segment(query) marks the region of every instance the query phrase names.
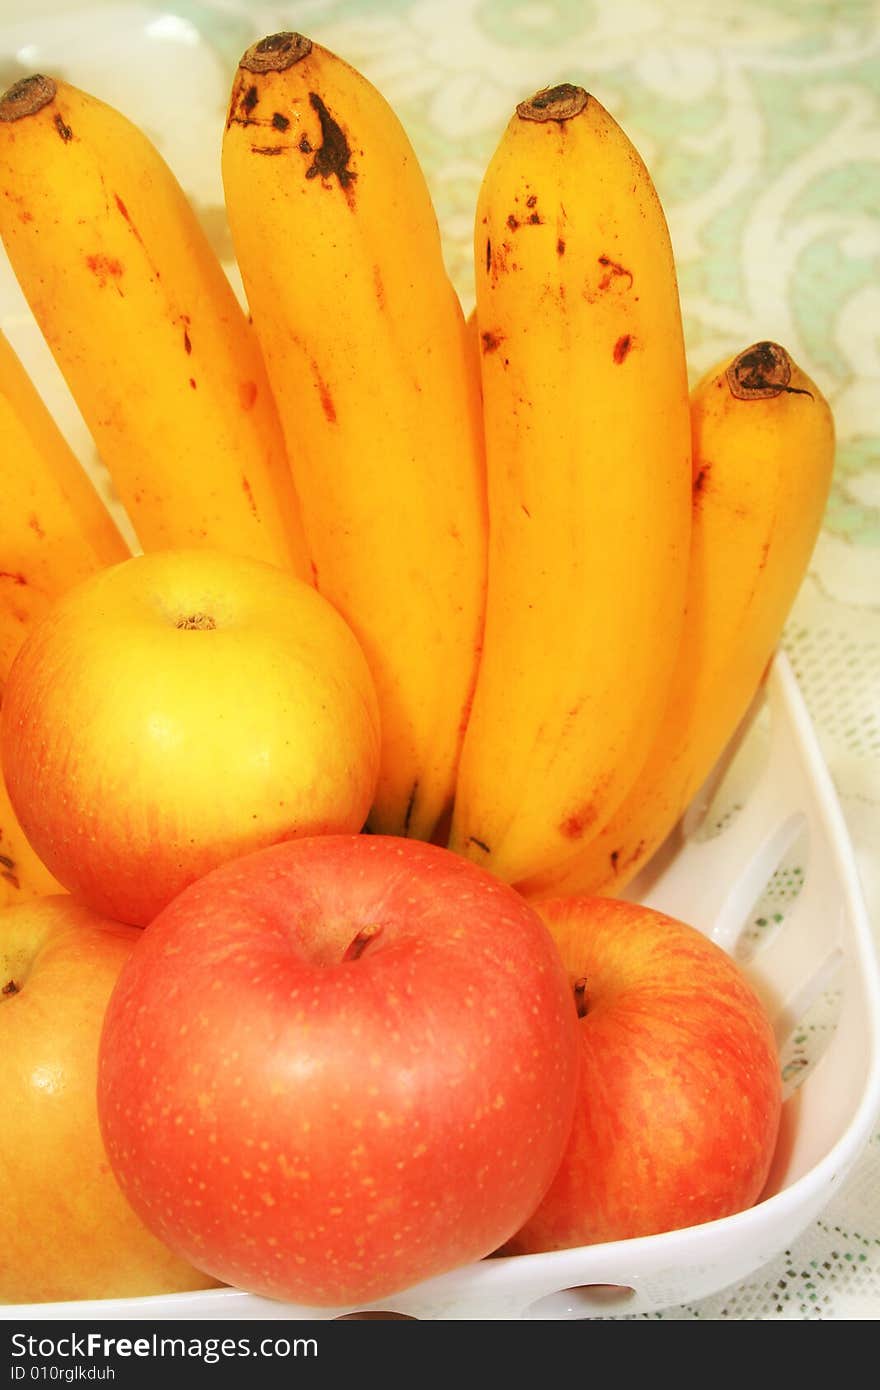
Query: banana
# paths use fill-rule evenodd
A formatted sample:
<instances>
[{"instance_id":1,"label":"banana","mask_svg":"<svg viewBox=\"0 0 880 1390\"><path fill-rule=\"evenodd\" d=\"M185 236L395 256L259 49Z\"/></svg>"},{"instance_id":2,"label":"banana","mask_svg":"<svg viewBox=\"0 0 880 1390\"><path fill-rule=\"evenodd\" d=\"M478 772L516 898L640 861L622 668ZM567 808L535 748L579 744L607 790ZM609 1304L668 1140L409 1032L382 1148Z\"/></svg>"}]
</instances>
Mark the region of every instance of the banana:
<instances>
[{"instance_id":1,"label":"banana","mask_svg":"<svg viewBox=\"0 0 880 1390\"><path fill-rule=\"evenodd\" d=\"M63 888L49 872L28 843L10 803L4 780L0 776L0 908L11 906L32 897L65 892Z\"/></svg>"},{"instance_id":2,"label":"banana","mask_svg":"<svg viewBox=\"0 0 880 1390\"><path fill-rule=\"evenodd\" d=\"M6 338L0 333L0 527L0 691L26 631L67 588L101 568L127 558L129 551L111 518Z\"/></svg>"},{"instance_id":3,"label":"banana","mask_svg":"<svg viewBox=\"0 0 880 1390\"><path fill-rule=\"evenodd\" d=\"M16 652L28 630L64 590L99 568L123 560L129 552L112 521L7 340L0 334L0 621L0 695ZM15 816L0 777L0 906L7 906L28 896L63 891L29 846Z\"/></svg>"},{"instance_id":4,"label":"banana","mask_svg":"<svg viewBox=\"0 0 880 1390\"><path fill-rule=\"evenodd\" d=\"M209 545L273 563L311 579L283 438L255 337L223 271L171 171L145 136L115 109L60 81L37 75L16 83L0 101L0 234L21 287L84 416L144 549Z\"/></svg>"},{"instance_id":5,"label":"banana","mask_svg":"<svg viewBox=\"0 0 880 1390\"><path fill-rule=\"evenodd\" d=\"M287 438L318 588L342 613L362 643L378 693L384 730L379 785L368 825L375 831L429 838L448 810L481 641L486 561L485 479L479 394L463 314L443 264L438 228L426 182L402 127L385 100L360 74L325 49L298 34L282 33L263 39L245 53L234 83L223 146L223 174L232 238Z\"/></svg>"},{"instance_id":6,"label":"banana","mask_svg":"<svg viewBox=\"0 0 880 1390\"><path fill-rule=\"evenodd\" d=\"M563 83L519 105L486 172L478 200L475 247L490 517L489 581L484 647L460 765L450 846L515 884L566 859L607 820L640 769L662 713L682 622L690 523L690 448L686 367L675 272L666 223L648 172L625 135L599 103L581 88Z\"/></svg>"},{"instance_id":7,"label":"banana","mask_svg":"<svg viewBox=\"0 0 880 1390\"><path fill-rule=\"evenodd\" d=\"M691 407L693 438L693 530L685 625L666 710L643 770L605 828L565 866L524 886L531 895L586 893L609 895L622 891L668 835L711 770L746 711L782 633L784 622L802 581L819 531L831 479L834 455L834 429L831 411L820 391L779 344L760 341L709 373L693 389Z\"/></svg>"}]
</instances>

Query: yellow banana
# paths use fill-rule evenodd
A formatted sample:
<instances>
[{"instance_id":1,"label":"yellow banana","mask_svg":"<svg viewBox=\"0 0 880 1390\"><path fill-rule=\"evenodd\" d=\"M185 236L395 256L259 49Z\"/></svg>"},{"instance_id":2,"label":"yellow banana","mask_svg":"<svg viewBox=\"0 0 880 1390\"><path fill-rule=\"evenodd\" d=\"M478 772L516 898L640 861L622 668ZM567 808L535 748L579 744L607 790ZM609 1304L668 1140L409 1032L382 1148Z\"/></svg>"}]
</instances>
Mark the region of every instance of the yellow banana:
<instances>
[{"instance_id":1,"label":"yellow banana","mask_svg":"<svg viewBox=\"0 0 880 1390\"><path fill-rule=\"evenodd\" d=\"M310 578L284 443L256 340L230 285L173 174L147 138L115 109L60 81L36 75L14 85L0 101L0 232L19 282L92 433L144 549L206 545L266 560Z\"/></svg>"},{"instance_id":2,"label":"yellow banana","mask_svg":"<svg viewBox=\"0 0 880 1390\"><path fill-rule=\"evenodd\" d=\"M665 839L704 780L745 713L782 632L783 625L805 573L819 530L831 479L834 454L834 428L830 410L819 389L777 344L761 341L705 376L692 393L693 467L693 532L685 623L667 707L647 761L625 799L602 831L567 865L524 886L530 893L615 893L622 890Z\"/></svg>"},{"instance_id":3,"label":"yellow banana","mask_svg":"<svg viewBox=\"0 0 880 1390\"><path fill-rule=\"evenodd\" d=\"M459 770L451 846L515 884L564 860L607 819L639 771L662 713L682 620L690 522L690 449L686 369L674 264L663 212L646 169L628 139L598 102L579 87L564 83L519 105L487 170L478 200L475 247L489 495L489 580L484 648Z\"/></svg>"},{"instance_id":4,"label":"yellow banana","mask_svg":"<svg viewBox=\"0 0 880 1390\"><path fill-rule=\"evenodd\" d=\"M485 486L480 405L461 307L444 268L436 218L424 177L401 125L381 95L349 65L299 34L268 36L246 52L234 82L223 149L223 174L230 222L240 268L287 437L318 587L348 620L367 655L379 697L383 731L380 778L369 826L374 830L428 838L448 808L481 638L485 583Z\"/></svg>"},{"instance_id":5,"label":"yellow banana","mask_svg":"<svg viewBox=\"0 0 880 1390\"><path fill-rule=\"evenodd\" d=\"M10 803L4 780L0 776L0 909L33 897L63 892L63 888L50 873L28 843Z\"/></svg>"},{"instance_id":6,"label":"yellow banana","mask_svg":"<svg viewBox=\"0 0 880 1390\"><path fill-rule=\"evenodd\" d=\"M128 552L110 517L6 339L0 334L0 621L0 695L12 661L26 633L64 590L99 568L124 559ZM32 851L16 820L0 777L0 907L30 896L62 890Z\"/></svg>"}]
</instances>

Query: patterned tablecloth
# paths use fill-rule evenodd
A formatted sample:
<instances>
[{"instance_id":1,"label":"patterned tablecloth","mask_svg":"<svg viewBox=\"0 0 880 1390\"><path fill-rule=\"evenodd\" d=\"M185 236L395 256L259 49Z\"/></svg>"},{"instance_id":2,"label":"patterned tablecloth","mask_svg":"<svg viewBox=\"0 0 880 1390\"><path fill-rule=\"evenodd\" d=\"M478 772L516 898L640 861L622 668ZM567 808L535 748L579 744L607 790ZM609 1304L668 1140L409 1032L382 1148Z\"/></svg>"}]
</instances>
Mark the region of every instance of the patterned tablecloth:
<instances>
[{"instance_id":1,"label":"patterned tablecloth","mask_svg":"<svg viewBox=\"0 0 880 1390\"><path fill-rule=\"evenodd\" d=\"M838 789L878 936L880 932L880 111L880 6L873 0L553 0L291 0L285 5L249 0L144 0L140 3L0 0L0 81L3 85L38 68L60 74L124 110L156 140L188 191L234 278L219 175L219 140L233 67L247 44L280 28L299 28L348 59L378 85L400 115L422 161L435 198L450 268L466 308L473 302L471 247L473 207L482 172L514 104L540 86L571 79L595 93L627 131L650 167L668 216L679 274L691 375L761 337L781 341L826 393L835 412L839 441L834 484L820 541L784 638ZM880 1129L844 1189L806 1235L753 1279L708 1300L658 1315L668 1318L823 1319L880 1318ZM94 466L90 440L4 262L0 264L0 320L82 459Z\"/></svg>"}]
</instances>

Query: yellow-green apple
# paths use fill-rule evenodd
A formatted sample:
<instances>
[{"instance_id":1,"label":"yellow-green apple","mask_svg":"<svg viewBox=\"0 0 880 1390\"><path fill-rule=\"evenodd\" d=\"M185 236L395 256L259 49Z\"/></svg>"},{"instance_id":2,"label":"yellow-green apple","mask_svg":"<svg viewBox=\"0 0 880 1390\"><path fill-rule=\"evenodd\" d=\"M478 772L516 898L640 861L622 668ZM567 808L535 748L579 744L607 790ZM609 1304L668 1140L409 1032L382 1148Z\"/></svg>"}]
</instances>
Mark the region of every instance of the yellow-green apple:
<instances>
[{"instance_id":1,"label":"yellow-green apple","mask_svg":"<svg viewBox=\"0 0 880 1390\"><path fill-rule=\"evenodd\" d=\"M121 975L107 1012L99 1064L99 1112L108 1155L131 1203L161 1239L220 1279L261 1294L312 1305L337 1306L373 1300L493 1251L535 1208L562 1159L576 1091L577 1017L558 953L538 914L512 889L446 849L394 836L322 836L285 843L234 860L187 889L152 922Z\"/></svg>"},{"instance_id":2,"label":"yellow-green apple","mask_svg":"<svg viewBox=\"0 0 880 1390\"><path fill-rule=\"evenodd\" d=\"M138 1219L116 1184L100 1138L96 1105L96 1078L99 1035L108 999L119 972L142 932L98 916L65 894L34 900L0 911L0 1101L5 1119L0 1129L0 1188L3 1194L0 1227L0 1302L23 1303L145 1295L205 1287L215 1282L172 1254Z\"/></svg>"},{"instance_id":3,"label":"yellow-green apple","mask_svg":"<svg viewBox=\"0 0 880 1390\"><path fill-rule=\"evenodd\" d=\"M766 1182L777 1138L781 1105L781 1076L773 1032L765 1011L736 963L696 929L651 909L617 900L573 896L535 902L554 936L578 1004L581 1063L578 1099L568 1148L552 1186L529 1220L505 1248L505 1253L528 1253L647 1235L722 1218L755 1204Z\"/></svg>"},{"instance_id":4,"label":"yellow-green apple","mask_svg":"<svg viewBox=\"0 0 880 1390\"><path fill-rule=\"evenodd\" d=\"M360 830L369 808L378 774L379 719L374 687L361 649L341 617L315 590L278 568L230 555L203 550L158 552L112 566L71 589L36 626L16 656L3 696L3 762L10 798L30 843L60 883L89 906L118 920L143 926L187 884L236 854L295 836Z\"/></svg>"}]
</instances>

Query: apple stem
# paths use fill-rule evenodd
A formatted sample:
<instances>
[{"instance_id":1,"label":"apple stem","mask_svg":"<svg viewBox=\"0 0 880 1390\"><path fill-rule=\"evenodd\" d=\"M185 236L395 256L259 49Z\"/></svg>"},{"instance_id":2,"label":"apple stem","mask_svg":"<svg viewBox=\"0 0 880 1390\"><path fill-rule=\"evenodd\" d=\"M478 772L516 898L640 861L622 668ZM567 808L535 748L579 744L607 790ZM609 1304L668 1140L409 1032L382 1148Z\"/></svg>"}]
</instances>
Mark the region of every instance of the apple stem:
<instances>
[{"instance_id":1,"label":"apple stem","mask_svg":"<svg viewBox=\"0 0 880 1390\"><path fill-rule=\"evenodd\" d=\"M585 1017L588 1011L587 1007L586 996L587 980L585 976L575 981L573 988L576 1010L578 1018Z\"/></svg>"},{"instance_id":2,"label":"apple stem","mask_svg":"<svg viewBox=\"0 0 880 1390\"><path fill-rule=\"evenodd\" d=\"M176 624L177 628L183 630L212 630L216 629L216 622L212 616L200 612L187 616L181 617Z\"/></svg>"},{"instance_id":3,"label":"apple stem","mask_svg":"<svg viewBox=\"0 0 880 1390\"><path fill-rule=\"evenodd\" d=\"M343 956L343 961L350 961L357 960L375 937L381 933L382 927L378 924L371 924L361 928L348 946Z\"/></svg>"}]
</instances>

